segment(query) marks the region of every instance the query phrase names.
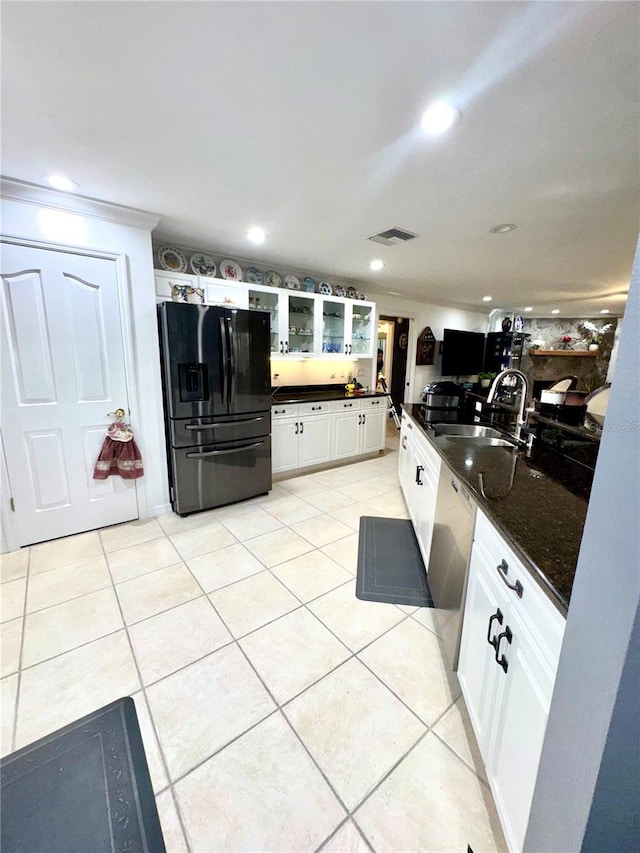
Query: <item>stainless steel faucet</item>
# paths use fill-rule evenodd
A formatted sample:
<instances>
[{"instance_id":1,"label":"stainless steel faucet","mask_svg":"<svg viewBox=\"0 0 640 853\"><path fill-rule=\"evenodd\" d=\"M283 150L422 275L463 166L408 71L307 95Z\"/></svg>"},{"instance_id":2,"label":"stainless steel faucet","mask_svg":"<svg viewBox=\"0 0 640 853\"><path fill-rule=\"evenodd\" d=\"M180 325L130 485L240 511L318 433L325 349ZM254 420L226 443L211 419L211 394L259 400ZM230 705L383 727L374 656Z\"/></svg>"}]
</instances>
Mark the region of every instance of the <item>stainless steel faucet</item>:
<instances>
[{"instance_id":1,"label":"stainless steel faucet","mask_svg":"<svg viewBox=\"0 0 640 853\"><path fill-rule=\"evenodd\" d=\"M521 434L522 428L525 424L524 413L528 391L528 381L527 377L522 371L512 368L508 368L503 370L494 378L488 394L486 402L490 404L494 401L497 391L504 378L511 375L520 378L522 385L522 391L519 404L517 420L514 437L521 442Z\"/></svg>"}]
</instances>

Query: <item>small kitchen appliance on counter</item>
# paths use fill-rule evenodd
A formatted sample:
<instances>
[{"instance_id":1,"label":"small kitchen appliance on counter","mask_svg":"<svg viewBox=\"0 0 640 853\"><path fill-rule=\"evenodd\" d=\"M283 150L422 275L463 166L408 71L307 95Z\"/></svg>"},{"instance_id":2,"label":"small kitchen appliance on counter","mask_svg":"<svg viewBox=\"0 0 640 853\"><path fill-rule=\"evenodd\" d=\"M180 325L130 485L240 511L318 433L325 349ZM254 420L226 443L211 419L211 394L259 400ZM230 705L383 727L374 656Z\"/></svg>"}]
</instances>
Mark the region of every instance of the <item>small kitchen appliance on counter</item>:
<instances>
[{"instance_id":1,"label":"small kitchen appliance on counter","mask_svg":"<svg viewBox=\"0 0 640 853\"><path fill-rule=\"evenodd\" d=\"M158 309L170 493L173 510L182 515L231 503L269 492L272 484L271 450L270 316L266 312L211 306L163 302Z\"/></svg>"},{"instance_id":2,"label":"small kitchen appliance on counter","mask_svg":"<svg viewBox=\"0 0 640 853\"><path fill-rule=\"evenodd\" d=\"M422 417L425 423L441 422L451 420L456 420L464 399L464 390L461 385L450 381L442 380L426 385L421 394L423 404L421 408Z\"/></svg>"}]
</instances>

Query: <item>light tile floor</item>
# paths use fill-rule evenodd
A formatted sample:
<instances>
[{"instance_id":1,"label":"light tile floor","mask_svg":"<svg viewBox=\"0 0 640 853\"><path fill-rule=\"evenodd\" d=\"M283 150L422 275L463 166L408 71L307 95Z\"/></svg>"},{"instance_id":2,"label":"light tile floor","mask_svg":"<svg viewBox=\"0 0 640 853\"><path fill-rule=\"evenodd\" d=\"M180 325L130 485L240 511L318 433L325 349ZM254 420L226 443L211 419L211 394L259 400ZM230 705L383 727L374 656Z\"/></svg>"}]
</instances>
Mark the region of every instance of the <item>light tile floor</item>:
<instances>
[{"instance_id":1,"label":"light tile floor","mask_svg":"<svg viewBox=\"0 0 640 853\"><path fill-rule=\"evenodd\" d=\"M397 479L397 433L390 423L386 453L376 458L277 482L269 496L182 519L174 514L86 533L1 556L1 750L3 755L121 696L134 696L168 851L397 851L490 851L506 849L456 678L446 667L436 626L429 610L358 601L354 593L359 519L362 514L408 517Z\"/></svg>"}]
</instances>

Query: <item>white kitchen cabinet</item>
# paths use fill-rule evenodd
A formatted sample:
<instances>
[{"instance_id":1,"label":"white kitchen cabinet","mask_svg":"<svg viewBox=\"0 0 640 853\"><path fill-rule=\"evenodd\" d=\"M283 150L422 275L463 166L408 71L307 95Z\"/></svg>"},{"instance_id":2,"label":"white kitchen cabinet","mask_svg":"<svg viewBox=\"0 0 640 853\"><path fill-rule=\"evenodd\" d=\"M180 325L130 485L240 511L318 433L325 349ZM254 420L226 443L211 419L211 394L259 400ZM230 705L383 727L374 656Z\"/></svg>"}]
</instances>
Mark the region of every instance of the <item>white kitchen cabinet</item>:
<instances>
[{"instance_id":1,"label":"white kitchen cabinet","mask_svg":"<svg viewBox=\"0 0 640 853\"><path fill-rule=\"evenodd\" d=\"M429 444L428 440L404 412L402 418L399 454L398 473L401 486L418 541L425 565L428 566L435 516L435 505L438 488L438 481L441 463L438 454Z\"/></svg>"},{"instance_id":2,"label":"white kitchen cabinet","mask_svg":"<svg viewBox=\"0 0 640 853\"><path fill-rule=\"evenodd\" d=\"M298 446L299 450L298 459L299 467L321 464L329 461L331 457L331 417L328 413L319 415L307 416L300 419L299 425Z\"/></svg>"},{"instance_id":3,"label":"white kitchen cabinet","mask_svg":"<svg viewBox=\"0 0 640 853\"><path fill-rule=\"evenodd\" d=\"M419 436L414 445L414 454L415 474L412 486L411 502L415 506L412 518L416 535L425 566L428 567L435 516L435 509L438 486L438 480L440 468L440 459L431 448L424 444L425 439Z\"/></svg>"},{"instance_id":4,"label":"white kitchen cabinet","mask_svg":"<svg viewBox=\"0 0 640 853\"><path fill-rule=\"evenodd\" d=\"M564 618L540 589L511 549L482 513L478 512L465 607L458 676L483 759L509 849L515 851L522 850L546 726L564 628Z\"/></svg>"},{"instance_id":5,"label":"white kitchen cabinet","mask_svg":"<svg viewBox=\"0 0 640 853\"><path fill-rule=\"evenodd\" d=\"M327 462L331 459L331 416L329 404L325 402L274 406L272 410L272 473L280 473Z\"/></svg>"},{"instance_id":6,"label":"white kitchen cabinet","mask_svg":"<svg viewBox=\"0 0 640 853\"><path fill-rule=\"evenodd\" d=\"M272 451L272 473L279 473L293 470L298 467L298 448L297 437L299 428L297 418L285 418L279 419L273 418L271 439Z\"/></svg>"},{"instance_id":7,"label":"white kitchen cabinet","mask_svg":"<svg viewBox=\"0 0 640 853\"><path fill-rule=\"evenodd\" d=\"M375 398L364 398L362 401L362 408L365 416L363 425L362 452L370 452L385 446L386 430L388 418L388 402L386 397L377 397Z\"/></svg>"},{"instance_id":8,"label":"white kitchen cabinet","mask_svg":"<svg viewBox=\"0 0 640 853\"><path fill-rule=\"evenodd\" d=\"M167 300L172 298L172 290L174 286L186 285L195 288L202 288L204 295L204 304L213 305L221 305L228 307L245 308L249 307L248 298L248 287L246 283L231 280L175 273L165 271L155 270L156 295L159 300Z\"/></svg>"},{"instance_id":9,"label":"white kitchen cabinet","mask_svg":"<svg viewBox=\"0 0 640 853\"><path fill-rule=\"evenodd\" d=\"M276 404L272 407L272 469L274 474L350 458L385 449L387 405L385 398L351 398L335 401L323 401L310 403Z\"/></svg>"},{"instance_id":10,"label":"white kitchen cabinet","mask_svg":"<svg viewBox=\"0 0 640 853\"><path fill-rule=\"evenodd\" d=\"M377 326L375 322L375 304L363 301L347 300L346 341L348 345L348 355L370 358L374 357L374 346L377 341Z\"/></svg>"},{"instance_id":11,"label":"white kitchen cabinet","mask_svg":"<svg viewBox=\"0 0 640 853\"><path fill-rule=\"evenodd\" d=\"M270 347L272 355L284 355L289 348L288 329L288 301L285 291L266 286L254 285L248 285L248 309L267 311L270 315Z\"/></svg>"},{"instance_id":12,"label":"white kitchen cabinet","mask_svg":"<svg viewBox=\"0 0 640 853\"><path fill-rule=\"evenodd\" d=\"M359 408L354 410L347 410L339 412L334 415L334 427L333 450L332 454L334 459L342 459L357 455L359 451L360 428L361 422L361 413Z\"/></svg>"},{"instance_id":13,"label":"white kitchen cabinet","mask_svg":"<svg viewBox=\"0 0 640 853\"><path fill-rule=\"evenodd\" d=\"M411 473L414 469L413 464L413 444L411 440L411 436L415 428L408 418L407 414L403 412L401 420L401 427L399 451L398 464L398 474L400 485L407 503L409 502L409 496L411 489Z\"/></svg>"},{"instance_id":14,"label":"white kitchen cabinet","mask_svg":"<svg viewBox=\"0 0 640 853\"><path fill-rule=\"evenodd\" d=\"M346 458L363 453L368 453L385 448L387 406L385 398L364 398L336 401L332 403L334 414L333 444L332 456L336 459Z\"/></svg>"}]
</instances>

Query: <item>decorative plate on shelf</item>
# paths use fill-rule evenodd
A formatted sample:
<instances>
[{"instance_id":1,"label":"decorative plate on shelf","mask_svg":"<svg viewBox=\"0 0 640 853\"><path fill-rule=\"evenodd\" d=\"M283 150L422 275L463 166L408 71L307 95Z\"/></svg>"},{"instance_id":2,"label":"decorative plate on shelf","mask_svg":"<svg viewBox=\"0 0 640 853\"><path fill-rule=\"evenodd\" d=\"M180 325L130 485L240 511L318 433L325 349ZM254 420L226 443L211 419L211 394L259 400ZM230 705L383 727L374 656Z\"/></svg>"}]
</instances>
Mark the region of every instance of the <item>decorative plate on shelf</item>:
<instances>
[{"instance_id":1,"label":"decorative plate on shelf","mask_svg":"<svg viewBox=\"0 0 640 853\"><path fill-rule=\"evenodd\" d=\"M248 267L245 271L245 279L247 283L259 285L264 285L264 274L258 268L254 267Z\"/></svg>"},{"instance_id":2,"label":"decorative plate on shelf","mask_svg":"<svg viewBox=\"0 0 640 853\"><path fill-rule=\"evenodd\" d=\"M173 247L166 246L161 248L158 253L158 260L163 269L173 272L184 273L187 269L187 262L186 258L181 251Z\"/></svg>"},{"instance_id":3,"label":"decorative plate on shelf","mask_svg":"<svg viewBox=\"0 0 640 853\"><path fill-rule=\"evenodd\" d=\"M228 259L220 261L220 273L223 278L229 280L242 281L242 269L235 261Z\"/></svg>"},{"instance_id":4,"label":"decorative plate on shelf","mask_svg":"<svg viewBox=\"0 0 640 853\"><path fill-rule=\"evenodd\" d=\"M338 297L343 298L346 296L346 292L344 287L340 285L336 285L333 289L334 295Z\"/></svg>"},{"instance_id":5,"label":"decorative plate on shelf","mask_svg":"<svg viewBox=\"0 0 640 853\"><path fill-rule=\"evenodd\" d=\"M358 299L363 301L367 299L367 295L363 292L360 292L358 295Z\"/></svg>"},{"instance_id":6,"label":"decorative plate on shelf","mask_svg":"<svg viewBox=\"0 0 640 853\"><path fill-rule=\"evenodd\" d=\"M201 253L194 253L190 259L190 265L192 272L200 276L211 277L215 277L217 268L215 262L208 255Z\"/></svg>"},{"instance_id":7,"label":"decorative plate on shelf","mask_svg":"<svg viewBox=\"0 0 640 853\"><path fill-rule=\"evenodd\" d=\"M310 276L306 276L303 280L303 289L307 292L311 293L315 292L316 288L316 281Z\"/></svg>"},{"instance_id":8,"label":"decorative plate on shelf","mask_svg":"<svg viewBox=\"0 0 640 853\"><path fill-rule=\"evenodd\" d=\"M325 281L321 281L318 286L318 292L322 295L328 296L333 294L333 290L332 285Z\"/></svg>"},{"instance_id":9,"label":"decorative plate on shelf","mask_svg":"<svg viewBox=\"0 0 640 853\"><path fill-rule=\"evenodd\" d=\"M287 288L294 290L301 290L301 284L299 279L295 275L289 274L284 277L284 283Z\"/></svg>"},{"instance_id":10,"label":"decorative plate on shelf","mask_svg":"<svg viewBox=\"0 0 640 853\"><path fill-rule=\"evenodd\" d=\"M353 299L357 299L358 297L358 293L356 289L355 288L351 286L351 287L347 288L346 294L347 298Z\"/></svg>"},{"instance_id":11,"label":"decorative plate on shelf","mask_svg":"<svg viewBox=\"0 0 640 853\"><path fill-rule=\"evenodd\" d=\"M268 271L265 278L266 280L266 284L272 287L283 287L283 282L282 277L277 272L273 271Z\"/></svg>"}]
</instances>

